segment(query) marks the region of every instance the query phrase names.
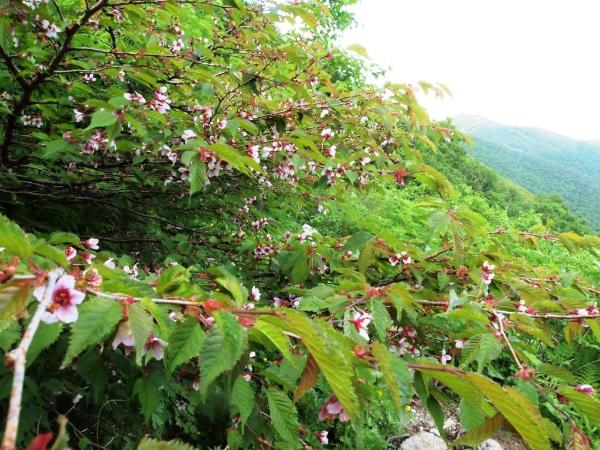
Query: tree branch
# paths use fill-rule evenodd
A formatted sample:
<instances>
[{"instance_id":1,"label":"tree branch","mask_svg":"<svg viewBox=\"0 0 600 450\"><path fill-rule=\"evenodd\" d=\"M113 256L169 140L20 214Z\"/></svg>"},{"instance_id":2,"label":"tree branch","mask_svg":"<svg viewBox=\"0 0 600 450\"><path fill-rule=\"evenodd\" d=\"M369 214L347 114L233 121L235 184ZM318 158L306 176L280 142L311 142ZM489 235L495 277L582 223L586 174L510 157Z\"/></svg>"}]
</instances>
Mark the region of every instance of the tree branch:
<instances>
[{"instance_id":1,"label":"tree branch","mask_svg":"<svg viewBox=\"0 0 600 450\"><path fill-rule=\"evenodd\" d=\"M23 385L25 376L26 356L31 343L40 323L42 315L50 304L52 300L52 293L58 277L59 273L57 270L49 273L48 283L44 292L44 296L32 318L18 346L5 356L7 365L12 365L14 374L4 437L2 444L2 450L14 450L16 447L16 441L20 416Z\"/></svg>"}]
</instances>

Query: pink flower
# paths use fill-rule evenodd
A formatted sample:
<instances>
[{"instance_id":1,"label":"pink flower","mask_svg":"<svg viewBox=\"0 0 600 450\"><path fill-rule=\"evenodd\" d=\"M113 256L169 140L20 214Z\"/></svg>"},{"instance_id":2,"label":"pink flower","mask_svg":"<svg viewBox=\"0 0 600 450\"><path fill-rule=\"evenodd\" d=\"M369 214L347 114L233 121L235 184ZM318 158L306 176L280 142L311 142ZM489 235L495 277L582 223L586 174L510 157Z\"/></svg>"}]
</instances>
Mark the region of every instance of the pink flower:
<instances>
[{"instance_id":1,"label":"pink flower","mask_svg":"<svg viewBox=\"0 0 600 450\"><path fill-rule=\"evenodd\" d=\"M96 255L86 252L81 252L81 256L85 261L87 264L91 264L96 256Z\"/></svg>"},{"instance_id":2,"label":"pink flower","mask_svg":"<svg viewBox=\"0 0 600 450\"><path fill-rule=\"evenodd\" d=\"M90 83L96 81L96 79L93 73L88 73L90 74L86 74L83 76L83 80L87 83Z\"/></svg>"},{"instance_id":3,"label":"pink flower","mask_svg":"<svg viewBox=\"0 0 600 450\"><path fill-rule=\"evenodd\" d=\"M102 277L101 276L97 270L92 268L93 269L88 269L85 273L85 279L88 283L88 287L97 288L101 285L102 281Z\"/></svg>"},{"instance_id":4,"label":"pink flower","mask_svg":"<svg viewBox=\"0 0 600 450\"><path fill-rule=\"evenodd\" d=\"M76 249L70 246L65 249L65 255L68 261L70 261L75 257L77 253Z\"/></svg>"},{"instance_id":5,"label":"pink flower","mask_svg":"<svg viewBox=\"0 0 600 450\"><path fill-rule=\"evenodd\" d=\"M396 266L399 263L400 259L399 255L397 254L393 255L392 255L388 260L392 266Z\"/></svg>"},{"instance_id":6,"label":"pink flower","mask_svg":"<svg viewBox=\"0 0 600 450\"><path fill-rule=\"evenodd\" d=\"M85 114L81 111L76 108L72 110L74 111L73 112L75 117L75 122L77 123L81 122L85 118Z\"/></svg>"},{"instance_id":7,"label":"pink flower","mask_svg":"<svg viewBox=\"0 0 600 450\"><path fill-rule=\"evenodd\" d=\"M438 359L439 359L442 365L446 365L447 363L451 361L452 357L451 356L446 354L446 350L444 349L443 349L441 354Z\"/></svg>"},{"instance_id":8,"label":"pink flower","mask_svg":"<svg viewBox=\"0 0 600 450\"><path fill-rule=\"evenodd\" d=\"M595 391L594 387L588 384L580 384L576 385L575 389L580 392L591 397L595 396L596 391Z\"/></svg>"},{"instance_id":9,"label":"pink flower","mask_svg":"<svg viewBox=\"0 0 600 450\"><path fill-rule=\"evenodd\" d=\"M496 267L495 265L490 265L486 260L482 265L482 273L481 277L483 282L487 285L491 284L492 279L495 277L494 271Z\"/></svg>"},{"instance_id":10,"label":"pink flower","mask_svg":"<svg viewBox=\"0 0 600 450\"><path fill-rule=\"evenodd\" d=\"M315 435L322 445L326 445L329 443L328 438L328 431L318 431L320 432L316 432Z\"/></svg>"},{"instance_id":11,"label":"pink flower","mask_svg":"<svg viewBox=\"0 0 600 450\"><path fill-rule=\"evenodd\" d=\"M181 136L181 138L185 141L183 142L187 142L189 139L193 139L197 137L197 135L194 131L190 129L185 129Z\"/></svg>"},{"instance_id":12,"label":"pink flower","mask_svg":"<svg viewBox=\"0 0 600 450\"><path fill-rule=\"evenodd\" d=\"M336 155L336 145L332 145L326 150L325 151L325 155L331 157L335 157Z\"/></svg>"},{"instance_id":13,"label":"pink flower","mask_svg":"<svg viewBox=\"0 0 600 450\"><path fill-rule=\"evenodd\" d=\"M353 317L350 321L361 336L369 342L368 326L372 319L371 315L365 311L358 311L353 314Z\"/></svg>"},{"instance_id":14,"label":"pink flower","mask_svg":"<svg viewBox=\"0 0 600 450\"><path fill-rule=\"evenodd\" d=\"M467 339L462 338L455 341L455 348L459 349L463 348L467 341Z\"/></svg>"},{"instance_id":15,"label":"pink flower","mask_svg":"<svg viewBox=\"0 0 600 450\"><path fill-rule=\"evenodd\" d=\"M412 260L408 253L409 252L403 251L400 254L400 256L403 262L403 264L408 264L412 263Z\"/></svg>"},{"instance_id":16,"label":"pink flower","mask_svg":"<svg viewBox=\"0 0 600 450\"><path fill-rule=\"evenodd\" d=\"M130 351L135 345L134 340L131 328L128 321L124 319L119 325L117 331L113 340L112 345L113 349L116 349L119 345L123 345L126 349L127 352L128 348Z\"/></svg>"},{"instance_id":17,"label":"pink flower","mask_svg":"<svg viewBox=\"0 0 600 450\"><path fill-rule=\"evenodd\" d=\"M589 311L585 308L581 308L583 309L577 309L576 311L576 315L581 316L587 316L589 315Z\"/></svg>"},{"instance_id":18,"label":"pink flower","mask_svg":"<svg viewBox=\"0 0 600 450\"><path fill-rule=\"evenodd\" d=\"M99 241L97 238L89 238L81 243L88 248L94 250L99 250L99 245L98 247Z\"/></svg>"},{"instance_id":19,"label":"pink flower","mask_svg":"<svg viewBox=\"0 0 600 450\"><path fill-rule=\"evenodd\" d=\"M169 47L172 52L176 53L180 51L184 48L184 43L182 39L180 38L176 40L175 40L170 47Z\"/></svg>"},{"instance_id":20,"label":"pink flower","mask_svg":"<svg viewBox=\"0 0 600 450\"><path fill-rule=\"evenodd\" d=\"M338 417L340 421L345 422L349 421L349 417L343 408L341 404L334 394L331 394L326 403L322 405L321 409L319 413L319 421L325 421L332 420Z\"/></svg>"},{"instance_id":21,"label":"pink flower","mask_svg":"<svg viewBox=\"0 0 600 450\"><path fill-rule=\"evenodd\" d=\"M140 94L137 92L132 93L134 94L128 93L124 93L124 98L130 101L132 101L137 102L141 104L145 104L146 103L146 99Z\"/></svg>"},{"instance_id":22,"label":"pink flower","mask_svg":"<svg viewBox=\"0 0 600 450\"><path fill-rule=\"evenodd\" d=\"M164 355L164 348L166 347L167 343L151 334L148 338L145 344L144 349L144 354L149 350L152 354L153 358L159 361L163 359Z\"/></svg>"},{"instance_id":23,"label":"pink flower","mask_svg":"<svg viewBox=\"0 0 600 450\"><path fill-rule=\"evenodd\" d=\"M226 119L222 119L217 121L217 127L222 130L226 128L228 123Z\"/></svg>"},{"instance_id":24,"label":"pink flower","mask_svg":"<svg viewBox=\"0 0 600 450\"><path fill-rule=\"evenodd\" d=\"M67 323L71 323L76 321L78 317L78 311L76 305L80 304L85 299L85 294L75 289L75 278L70 275L63 275L58 280L55 285L51 295L51 302L41 320L46 323L54 323L60 321ZM46 286L40 286L34 290L34 296L40 303L43 299L46 288Z\"/></svg>"},{"instance_id":25,"label":"pink flower","mask_svg":"<svg viewBox=\"0 0 600 450\"><path fill-rule=\"evenodd\" d=\"M253 301L259 301L261 297L261 294L258 288L254 286L253 286L251 290L250 296L250 300Z\"/></svg>"},{"instance_id":26,"label":"pink flower","mask_svg":"<svg viewBox=\"0 0 600 450\"><path fill-rule=\"evenodd\" d=\"M324 128L321 133L321 137L324 139L329 139L333 137L334 135L333 131L329 128Z\"/></svg>"}]
</instances>

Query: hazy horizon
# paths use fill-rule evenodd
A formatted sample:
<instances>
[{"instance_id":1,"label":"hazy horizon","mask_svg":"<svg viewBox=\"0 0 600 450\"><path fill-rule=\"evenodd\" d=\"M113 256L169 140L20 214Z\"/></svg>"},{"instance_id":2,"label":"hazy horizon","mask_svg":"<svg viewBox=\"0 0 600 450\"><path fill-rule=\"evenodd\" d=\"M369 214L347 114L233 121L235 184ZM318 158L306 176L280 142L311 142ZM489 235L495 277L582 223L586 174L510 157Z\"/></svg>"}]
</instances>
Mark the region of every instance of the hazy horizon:
<instances>
[{"instance_id":1,"label":"hazy horizon","mask_svg":"<svg viewBox=\"0 0 600 450\"><path fill-rule=\"evenodd\" d=\"M422 101L432 117L438 119L464 114L478 115L506 125L541 128L579 140L599 140L600 133L600 64L594 56L600 37L600 28L595 23L600 14L600 4L586 0L574 0L570 2L531 0L527 2L512 0L482 2L475 0L363 0L353 8L359 26L345 33L341 40L342 46L358 42L365 47L372 61L389 70L385 78L397 82L427 81L445 83L454 95L441 101L430 96Z\"/></svg>"}]
</instances>

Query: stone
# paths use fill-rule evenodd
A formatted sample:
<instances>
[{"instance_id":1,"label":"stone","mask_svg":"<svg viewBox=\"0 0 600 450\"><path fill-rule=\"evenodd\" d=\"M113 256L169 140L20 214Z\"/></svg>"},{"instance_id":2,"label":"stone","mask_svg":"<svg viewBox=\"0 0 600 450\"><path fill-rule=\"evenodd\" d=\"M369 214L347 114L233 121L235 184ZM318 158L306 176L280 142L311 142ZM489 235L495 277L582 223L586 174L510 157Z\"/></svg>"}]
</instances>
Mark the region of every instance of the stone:
<instances>
[{"instance_id":1,"label":"stone","mask_svg":"<svg viewBox=\"0 0 600 450\"><path fill-rule=\"evenodd\" d=\"M477 449L480 450L504 450L504 447L497 441L493 439L489 439L485 441L478 445Z\"/></svg>"},{"instance_id":2,"label":"stone","mask_svg":"<svg viewBox=\"0 0 600 450\"><path fill-rule=\"evenodd\" d=\"M446 450L447 446L441 438L432 433L422 431L414 435L403 441L400 447L403 450Z\"/></svg>"}]
</instances>

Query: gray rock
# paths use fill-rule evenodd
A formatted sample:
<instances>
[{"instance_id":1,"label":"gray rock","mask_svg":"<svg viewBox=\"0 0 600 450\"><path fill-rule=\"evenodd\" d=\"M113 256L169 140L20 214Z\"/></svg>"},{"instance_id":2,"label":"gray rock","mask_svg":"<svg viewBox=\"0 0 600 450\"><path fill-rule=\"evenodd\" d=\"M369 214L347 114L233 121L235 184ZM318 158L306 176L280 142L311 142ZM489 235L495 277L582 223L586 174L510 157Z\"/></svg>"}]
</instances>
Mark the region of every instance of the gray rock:
<instances>
[{"instance_id":1,"label":"gray rock","mask_svg":"<svg viewBox=\"0 0 600 450\"><path fill-rule=\"evenodd\" d=\"M497 441L493 439L489 439L485 441L478 445L477 449L480 450L504 450L504 447Z\"/></svg>"},{"instance_id":2,"label":"gray rock","mask_svg":"<svg viewBox=\"0 0 600 450\"><path fill-rule=\"evenodd\" d=\"M414 435L403 441L400 447L403 450L446 450L447 446L442 439L434 434L422 431Z\"/></svg>"}]
</instances>

